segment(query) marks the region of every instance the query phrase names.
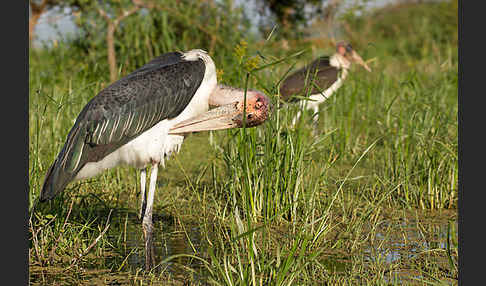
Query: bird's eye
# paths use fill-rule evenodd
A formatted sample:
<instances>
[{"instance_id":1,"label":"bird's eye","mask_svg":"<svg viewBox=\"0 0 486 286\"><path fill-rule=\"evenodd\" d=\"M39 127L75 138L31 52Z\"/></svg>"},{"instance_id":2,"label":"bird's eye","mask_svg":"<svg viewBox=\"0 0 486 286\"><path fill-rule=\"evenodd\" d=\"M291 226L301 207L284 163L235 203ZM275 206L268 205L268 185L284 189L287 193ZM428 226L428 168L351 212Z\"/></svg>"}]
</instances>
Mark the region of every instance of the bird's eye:
<instances>
[{"instance_id":1,"label":"bird's eye","mask_svg":"<svg viewBox=\"0 0 486 286\"><path fill-rule=\"evenodd\" d=\"M247 117L247 119L251 119L253 116L253 114L248 114Z\"/></svg>"},{"instance_id":2,"label":"bird's eye","mask_svg":"<svg viewBox=\"0 0 486 286\"><path fill-rule=\"evenodd\" d=\"M255 106L256 109L260 109L264 104L262 98L260 97L258 97L256 101Z\"/></svg>"}]
</instances>

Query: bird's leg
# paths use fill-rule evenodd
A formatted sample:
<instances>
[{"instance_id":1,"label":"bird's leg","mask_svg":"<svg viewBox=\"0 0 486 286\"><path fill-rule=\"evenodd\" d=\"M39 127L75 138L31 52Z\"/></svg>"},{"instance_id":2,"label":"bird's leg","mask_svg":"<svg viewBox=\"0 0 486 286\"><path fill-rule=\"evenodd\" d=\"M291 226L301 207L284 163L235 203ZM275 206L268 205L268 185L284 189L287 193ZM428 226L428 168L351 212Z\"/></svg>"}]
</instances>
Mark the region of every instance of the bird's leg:
<instances>
[{"instance_id":1,"label":"bird's leg","mask_svg":"<svg viewBox=\"0 0 486 286\"><path fill-rule=\"evenodd\" d=\"M319 116L319 108L318 104L315 104L313 107L314 114L313 115L313 120L315 124L317 123Z\"/></svg>"},{"instance_id":2,"label":"bird's leg","mask_svg":"<svg viewBox=\"0 0 486 286\"><path fill-rule=\"evenodd\" d=\"M142 219L143 217L144 212L144 208L146 205L146 198L145 194L146 184L146 178L147 168L143 168L145 169L142 169L140 175L141 193L141 198L139 214L139 219Z\"/></svg>"},{"instance_id":3,"label":"bird's leg","mask_svg":"<svg viewBox=\"0 0 486 286\"><path fill-rule=\"evenodd\" d=\"M308 106L308 108L313 110L313 118L312 116L313 122L313 133L315 134L317 130L319 115L319 105L325 101L328 97L324 94L315 94L308 97L313 101L309 101Z\"/></svg>"},{"instance_id":4,"label":"bird's leg","mask_svg":"<svg viewBox=\"0 0 486 286\"><path fill-rule=\"evenodd\" d=\"M301 111L299 110L295 116L293 117L292 122L292 126L295 127L297 123L297 122L301 115Z\"/></svg>"},{"instance_id":5,"label":"bird's leg","mask_svg":"<svg viewBox=\"0 0 486 286\"><path fill-rule=\"evenodd\" d=\"M314 110L313 117L313 127L312 132L314 136L317 134L318 121L319 117L319 104L313 104L313 112Z\"/></svg>"},{"instance_id":6,"label":"bird's leg","mask_svg":"<svg viewBox=\"0 0 486 286\"><path fill-rule=\"evenodd\" d=\"M306 104L305 101L300 101L299 104L299 109L296 115L293 117L292 122L292 127L296 127L297 123L301 115L302 111L302 110L306 108Z\"/></svg>"},{"instance_id":7,"label":"bird's leg","mask_svg":"<svg viewBox=\"0 0 486 286\"><path fill-rule=\"evenodd\" d=\"M158 167L158 163L152 164L150 179L149 188L148 192L145 212L143 218L142 225L145 241L146 266L146 270L149 271L152 269L155 264L155 251L153 241L153 227L152 216L154 196L155 192L157 175Z\"/></svg>"}]
</instances>

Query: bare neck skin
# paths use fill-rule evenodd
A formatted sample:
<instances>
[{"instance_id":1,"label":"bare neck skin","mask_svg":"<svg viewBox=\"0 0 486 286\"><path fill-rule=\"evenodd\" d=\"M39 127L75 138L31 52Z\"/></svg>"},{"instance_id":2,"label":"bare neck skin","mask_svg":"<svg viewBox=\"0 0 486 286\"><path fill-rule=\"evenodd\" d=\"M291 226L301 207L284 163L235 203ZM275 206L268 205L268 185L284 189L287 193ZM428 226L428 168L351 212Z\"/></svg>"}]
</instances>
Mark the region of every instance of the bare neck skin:
<instances>
[{"instance_id":1,"label":"bare neck skin","mask_svg":"<svg viewBox=\"0 0 486 286\"><path fill-rule=\"evenodd\" d=\"M210 106L220 106L239 101L240 102L244 101L244 96L245 90L243 89L227 86L226 85L218 84L213 91L210 96L208 101ZM247 91L247 99L258 92L253 90L249 89Z\"/></svg>"},{"instance_id":2,"label":"bare neck skin","mask_svg":"<svg viewBox=\"0 0 486 286\"><path fill-rule=\"evenodd\" d=\"M346 58L340 54L339 53L335 53L331 58L330 61L330 65L331 65L339 69L341 69L346 70L350 68L351 64L351 62Z\"/></svg>"}]
</instances>

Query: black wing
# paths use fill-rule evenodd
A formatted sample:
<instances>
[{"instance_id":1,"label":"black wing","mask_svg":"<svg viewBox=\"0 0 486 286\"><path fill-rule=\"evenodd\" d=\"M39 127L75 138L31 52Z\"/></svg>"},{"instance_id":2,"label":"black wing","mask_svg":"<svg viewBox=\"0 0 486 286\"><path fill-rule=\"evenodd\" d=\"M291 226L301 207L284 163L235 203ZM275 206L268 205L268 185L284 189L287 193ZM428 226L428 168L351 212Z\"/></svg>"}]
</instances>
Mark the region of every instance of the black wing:
<instances>
[{"instance_id":1,"label":"black wing","mask_svg":"<svg viewBox=\"0 0 486 286\"><path fill-rule=\"evenodd\" d=\"M328 88L337 80L338 74L338 69L330 65L329 57L322 57L315 60L307 66L298 70L286 78L282 83L280 87L280 93L283 100L292 102L299 100L293 95L305 96L322 92Z\"/></svg>"},{"instance_id":2,"label":"black wing","mask_svg":"<svg viewBox=\"0 0 486 286\"><path fill-rule=\"evenodd\" d=\"M205 65L202 60L192 61L183 60L181 53L176 52L166 54L154 59L145 65L105 88L89 101L78 116L74 125L68 134L66 142L47 174L41 193L41 200L50 199L65 188L87 162L96 162L152 127L162 120L175 117L182 112L189 103L202 82L205 71Z\"/></svg>"}]
</instances>

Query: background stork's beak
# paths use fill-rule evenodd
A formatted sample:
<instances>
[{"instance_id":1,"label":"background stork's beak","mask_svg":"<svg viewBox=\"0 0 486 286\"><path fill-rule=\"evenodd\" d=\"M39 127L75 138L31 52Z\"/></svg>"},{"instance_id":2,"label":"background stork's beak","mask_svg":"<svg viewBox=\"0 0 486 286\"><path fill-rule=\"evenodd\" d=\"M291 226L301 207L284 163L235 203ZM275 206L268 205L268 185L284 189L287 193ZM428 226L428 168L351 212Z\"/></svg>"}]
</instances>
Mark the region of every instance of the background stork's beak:
<instances>
[{"instance_id":1,"label":"background stork's beak","mask_svg":"<svg viewBox=\"0 0 486 286\"><path fill-rule=\"evenodd\" d=\"M229 128L239 128L243 126L243 102L237 102L239 101L221 106L210 110L202 114L180 122L174 126L169 130L169 134L179 134L193 132L228 129ZM268 117L270 108L268 99L262 94L256 94L258 95L247 98L246 111L246 127L253 127L262 124Z\"/></svg>"},{"instance_id":2,"label":"background stork's beak","mask_svg":"<svg viewBox=\"0 0 486 286\"><path fill-rule=\"evenodd\" d=\"M352 53L351 58L357 63L361 65L369 72L371 72L371 69L356 52L353 49Z\"/></svg>"}]
</instances>

